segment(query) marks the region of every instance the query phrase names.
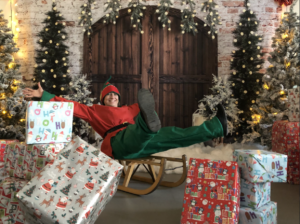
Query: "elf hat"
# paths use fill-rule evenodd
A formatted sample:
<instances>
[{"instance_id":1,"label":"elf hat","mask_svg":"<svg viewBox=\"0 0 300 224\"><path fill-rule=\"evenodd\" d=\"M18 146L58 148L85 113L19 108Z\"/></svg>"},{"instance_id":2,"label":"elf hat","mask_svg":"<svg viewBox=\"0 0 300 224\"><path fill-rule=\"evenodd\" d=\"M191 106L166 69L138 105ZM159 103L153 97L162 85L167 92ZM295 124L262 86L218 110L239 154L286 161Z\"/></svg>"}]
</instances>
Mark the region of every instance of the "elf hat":
<instances>
[{"instance_id":1,"label":"elf hat","mask_svg":"<svg viewBox=\"0 0 300 224\"><path fill-rule=\"evenodd\" d=\"M107 94L111 92L112 92L116 93L119 97L119 102L120 100L120 94L117 88L113 85L109 83L110 78L111 80L111 75L108 80L105 82L102 90L100 96L100 101L104 106L104 99Z\"/></svg>"}]
</instances>

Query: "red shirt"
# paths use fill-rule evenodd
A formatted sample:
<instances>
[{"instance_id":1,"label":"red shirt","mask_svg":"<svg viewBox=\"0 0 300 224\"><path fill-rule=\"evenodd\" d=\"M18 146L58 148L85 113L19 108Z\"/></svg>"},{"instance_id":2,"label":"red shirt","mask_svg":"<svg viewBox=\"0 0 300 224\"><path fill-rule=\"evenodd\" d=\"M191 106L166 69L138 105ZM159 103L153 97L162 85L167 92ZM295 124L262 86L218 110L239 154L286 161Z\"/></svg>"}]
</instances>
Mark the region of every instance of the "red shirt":
<instances>
[{"instance_id":1,"label":"red shirt","mask_svg":"<svg viewBox=\"0 0 300 224\"><path fill-rule=\"evenodd\" d=\"M140 111L138 104L136 103L129 106L115 107L94 104L94 105L90 107L80 103L73 101L67 100L61 97L55 96L49 101L68 102L74 102L74 116L82 119L89 123L93 128L99 135L104 136L105 133L112 128L125 122L127 122L131 124L135 123L134 119ZM106 135L101 146L101 151L107 155L113 157L111 144L110 139L116 135L116 134L127 127L124 127Z\"/></svg>"}]
</instances>

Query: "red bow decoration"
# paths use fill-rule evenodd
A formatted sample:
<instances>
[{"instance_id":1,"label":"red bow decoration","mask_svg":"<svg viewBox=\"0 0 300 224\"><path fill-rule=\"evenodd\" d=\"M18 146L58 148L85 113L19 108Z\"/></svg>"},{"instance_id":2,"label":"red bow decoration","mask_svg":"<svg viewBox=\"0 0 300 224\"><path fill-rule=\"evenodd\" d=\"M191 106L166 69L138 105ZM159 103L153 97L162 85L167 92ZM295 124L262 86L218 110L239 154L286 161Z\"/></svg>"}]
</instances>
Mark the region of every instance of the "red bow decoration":
<instances>
[{"instance_id":1,"label":"red bow decoration","mask_svg":"<svg viewBox=\"0 0 300 224\"><path fill-rule=\"evenodd\" d=\"M276 0L274 1L278 1L280 5L285 4L283 5L288 6L292 4L294 0Z\"/></svg>"}]
</instances>

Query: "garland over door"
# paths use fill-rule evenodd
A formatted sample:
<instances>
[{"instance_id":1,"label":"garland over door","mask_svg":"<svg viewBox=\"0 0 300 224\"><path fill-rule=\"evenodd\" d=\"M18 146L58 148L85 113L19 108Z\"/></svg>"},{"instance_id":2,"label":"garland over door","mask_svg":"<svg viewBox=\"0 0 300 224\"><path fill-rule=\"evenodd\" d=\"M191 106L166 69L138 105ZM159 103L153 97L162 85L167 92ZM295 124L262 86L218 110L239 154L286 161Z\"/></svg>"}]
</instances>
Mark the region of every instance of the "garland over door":
<instances>
[{"instance_id":1,"label":"garland over door","mask_svg":"<svg viewBox=\"0 0 300 224\"><path fill-rule=\"evenodd\" d=\"M91 78L93 82L93 95L98 100L104 82L111 74L113 78L111 82L117 86L121 93L121 100L122 104L131 104L137 102L137 92L141 87L150 89L154 96L156 104L156 109L162 122L162 126L175 126L184 128L192 125L192 114L197 108L198 102L204 95L208 94L208 90L211 85L212 74L217 75L217 39L212 40L203 26L203 22L197 19L199 30L197 35L188 34L182 35L180 28L180 10L172 9L169 14L172 26L172 30L163 29L157 18L157 14L155 14L155 7L147 7L144 14L144 18L142 22L144 32L143 36L135 29L130 28L130 16L125 9L120 11L120 15L116 24L103 25L101 20L94 24L94 31L92 37L92 74ZM84 48L84 73L89 73L88 37L85 37Z\"/></svg>"}]
</instances>

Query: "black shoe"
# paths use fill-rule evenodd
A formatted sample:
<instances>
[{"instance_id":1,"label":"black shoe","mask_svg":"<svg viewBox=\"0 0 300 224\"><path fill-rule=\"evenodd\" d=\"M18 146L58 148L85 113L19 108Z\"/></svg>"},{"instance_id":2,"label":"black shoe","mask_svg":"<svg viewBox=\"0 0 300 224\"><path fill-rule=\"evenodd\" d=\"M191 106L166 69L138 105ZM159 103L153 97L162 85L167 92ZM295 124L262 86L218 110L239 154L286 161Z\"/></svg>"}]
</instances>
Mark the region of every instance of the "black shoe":
<instances>
[{"instance_id":1,"label":"black shoe","mask_svg":"<svg viewBox=\"0 0 300 224\"><path fill-rule=\"evenodd\" d=\"M228 135L227 120L226 112L225 111L224 107L220 104L217 105L218 110L216 116L218 118L222 125L223 129L224 137Z\"/></svg>"},{"instance_id":2,"label":"black shoe","mask_svg":"<svg viewBox=\"0 0 300 224\"><path fill-rule=\"evenodd\" d=\"M138 92L138 101L139 107L141 111L142 116L149 129L153 132L157 132L161 127L161 123L159 118L156 112L155 111L155 102L153 96L149 90L145 89L140 89Z\"/></svg>"}]
</instances>

